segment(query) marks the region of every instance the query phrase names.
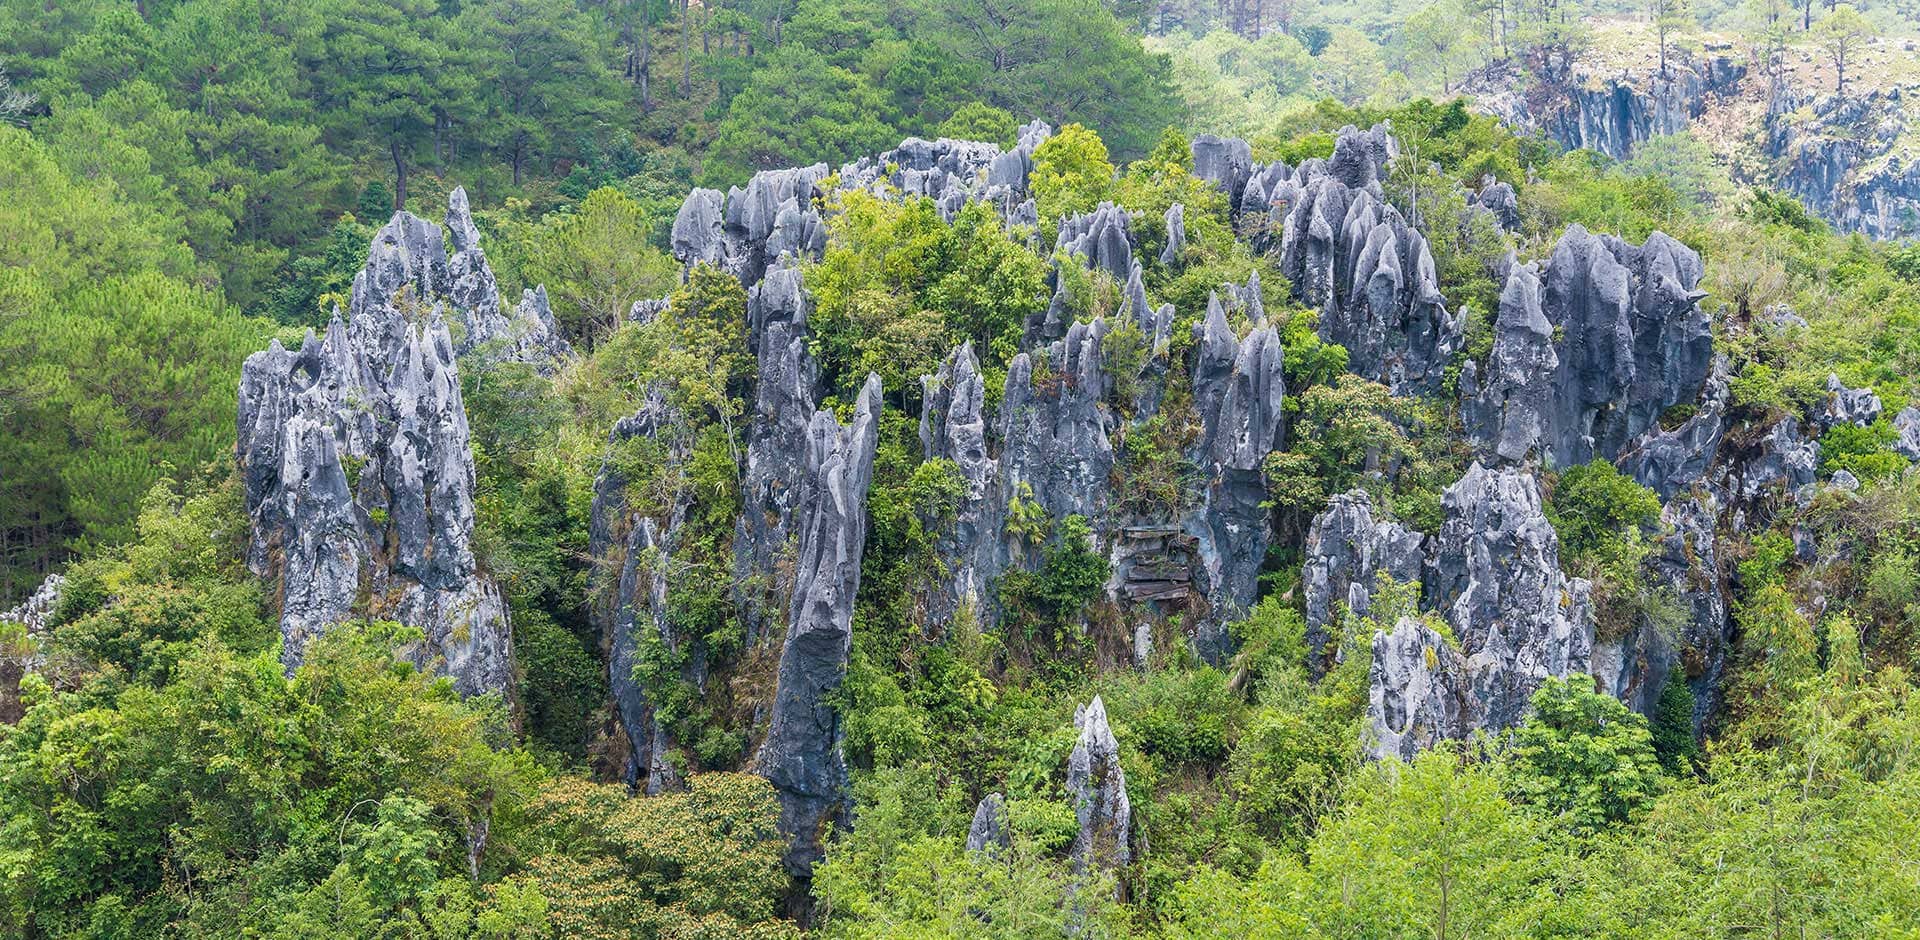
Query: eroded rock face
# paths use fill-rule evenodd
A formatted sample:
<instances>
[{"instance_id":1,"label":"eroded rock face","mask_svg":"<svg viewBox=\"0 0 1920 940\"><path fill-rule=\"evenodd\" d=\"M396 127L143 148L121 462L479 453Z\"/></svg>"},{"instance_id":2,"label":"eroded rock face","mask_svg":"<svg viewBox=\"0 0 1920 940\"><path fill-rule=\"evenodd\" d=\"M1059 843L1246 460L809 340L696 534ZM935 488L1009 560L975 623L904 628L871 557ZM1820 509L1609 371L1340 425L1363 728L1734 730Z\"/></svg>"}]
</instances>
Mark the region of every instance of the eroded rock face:
<instances>
[{"instance_id":1,"label":"eroded rock face","mask_svg":"<svg viewBox=\"0 0 1920 940\"><path fill-rule=\"evenodd\" d=\"M60 573L52 573L46 577L34 592L13 608L0 612L0 622L21 624L27 628L29 634L39 634L47 629L48 623L57 608L66 579Z\"/></svg>"},{"instance_id":2,"label":"eroded rock face","mask_svg":"<svg viewBox=\"0 0 1920 940\"><path fill-rule=\"evenodd\" d=\"M965 845L968 852L985 854L990 856L1010 847L1010 834L1005 799L1000 793L990 793L978 803L970 825Z\"/></svg>"},{"instance_id":3,"label":"eroded rock face","mask_svg":"<svg viewBox=\"0 0 1920 940\"><path fill-rule=\"evenodd\" d=\"M1015 149L1003 152L997 144L974 141L908 138L896 149L872 158L864 157L840 168L840 188L865 190L887 198L924 196L932 199L942 218L950 221L967 204L978 201L989 202L1004 219L1013 224L1037 225L1037 213L1027 190L1033 151L1051 135L1050 125L1036 121L1020 128Z\"/></svg>"},{"instance_id":4,"label":"eroded rock face","mask_svg":"<svg viewBox=\"0 0 1920 940\"><path fill-rule=\"evenodd\" d=\"M1714 361L1710 326L1696 302L1705 293L1696 289L1703 269L1697 253L1657 232L1639 247L1608 236L1594 236L1576 224L1566 230L1544 268L1513 264L1503 293L1494 346L1484 378L1475 368L1462 374L1463 422L1484 460L1513 465L1536 457L1552 467L1568 467L1598 459L1614 460L1660 431L1660 418L1676 405L1699 405ZM1705 439L1719 432L1702 428L1693 433Z\"/></svg>"},{"instance_id":5,"label":"eroded rock face","mask_svg":"<svg viewBox=\"0 0 1920 940\"><path fill-rule=\"evenodd\" d=\"M498 285L486 259L463 186L454 188L445 220L454 252L448 264L446 298L455 316L456 353L463 357L477 350L490 360L512 360L534 364L544 372L551 372L556 363L572 356L572 350L555 321L544 285L524 291L520 303L510 311L505 310ZM432 237L422 233L422 243L415 249L426 253L429 266L439 250Z\"/></svg>"},{"instance_id":6,"label":"eroded rock face","mask_svg":"<svg viewBox=\"0 0 1920 940\"><path fill-rule=\"evenodd\" d=\"M1883 406L1878 396L1871 387L1851 388L1843 383L1836 374L1829 373L1825 383L1828 399L1823 409L1815 418L1817 431L1822 432L1840 424L1850 424L1862 427L1868 426L1881 417Z\"/></svg>"},{"instance_id":7,"label":"eroded rock face","mask_svg":"<svg viewBox=\"0 0 1920 940\"><path fill-rule=\"evenodd\" d=\"M1641 144L1656 136L1681 133L1706 112L1710 96L1734 94L1747 73L1745 64L1727 55L1694 60L1677 54L1669 59L1667 70L1601 74L1597 67L1579 62L1572 68L1557 68L1535 89L1519 90L1527 82L1507 72L1513 66L1500 63L1469 76L1461 89L1476 99L1476 106L1521 129L1540 132L1568 149L1591 149L1617 160L1629 159Z\"/></svg>"},{"instance_id":8,"label":"eroded rock face","mask_svg":"<svg viewBox=\"0 0 1920 940\"><path fill-rule=\"evenodd\" d=\"M1588 581L1569 578L1559 569L1558 538L1543 512L1538 483L1530 473L1517 470L1491 470L1476 464L1441 497L1445 518L1434 542L1424 581L1426 602L1447 620L1459 641L1479 728L1510 729L1524 718L1530 697L1545 679L1588 671L1591 656L1594 624Z\"/></svg>"},{"instance_id":9,"label":"eroded rock face","mask_svg":"<svg viewBox=\"0 0 1920 940\"><path fill-rule=\"evenodd\" d=\"M777 265L749 293L749 345L758 357L758 377L754 411L747 428L746 466L741 481L742 512L733 543L736 592L751 641L757 642L791 587L776 581L803 508L806 449L815 408L818 371L807 347L807 319L813 307L798 270Z\"/></svg>"},{"instance_id":10,"label":"eroded rock face","mask_svg":"<svg viewBox=\"0 0 1920 940\"><path fill-rule=\"evenodd\" d=\"M1066 786L1075 808L1079 828L1070 854L1078 870L1084 871L1091 867L1114 869L1125 867L1131 859L1131 808L1117 740L1113 735L1102 699L1096 696L1090 704L1076 709L1075 724L1081 735L1069 757Z\"/></svg>"},{"instance_id":11,"label":"eroded rock face","mask_svg":"<svg viewBox=\"0 0 1920 940\"><path fill-rule=\"evenodd\" d=\"M1900 411L1892 421L1892 426L1898 435L1893 446L1895 451L1912 461L1920 461L1920 408L1909 406Z\"/></svg>"},{"instance_id":12,"label":"eroded rock face","mask_svg":"<svg viewBox=\"0 0 1920 940\"><path fill-rule=\"evenodd\" d=\"M1891 88L1844 96L1802 93L1784 82L1775 84L1765 120L1765 148L1779 170L1777 185L1844 232L1857 232L1879 240L1920 236L1920 161L1908 143L1920 122L1912 88Z\"/></svg>"},{"instance_id":13,"label":"eroded rock face","mask_svg":"<svg viewBox=\"0 0 1920 940\"><path fill-rule=\"evenodd\" d=\"M1318 329L1323 340L1346 347L1352 372L1383 383L1402 395L1436 390L1451 357L1462 341L1461 318L1447 310L1426 239L1387 201L1379 182L1398 150L1384 124L1363 132L1350 128L1340 131L1333 156L1325 162L1310 160L1269 190L1257 172L1242 201L1241 214L1248 213L1247 199L1259 194L1271 221L1285 220L1279 250L1281 268L1301 301L1322 311Z\"/></svg>"},{"instance_id":14,"label":"eroded rock face","mask_svg":"<svg viewBox=\"0 0 1920 940\"><path fill-rule=\"evenodd\" d=\"M375 238L366 267L356 278L346 319L336 314L323 339L310 332L297 353L277 344L248 358L241 375L237 451L253 526L249 566L276 587L287 669L298 667L308 642L336 622L358 616L391 618L422 629L426 640L408 653L421 667L449 673L462 693L504 692L512 679L507 611L497 587L477 569L472 550L474 470L452 336L438 306L455 286L436 226L401 212ZM474 299L484 261L469 253L462 263L467 298ZM469 220L454 233L464 252L477 252Z\"/></svg>"},{"instance_id":15,"label":"eroded rock face","mask_svg":"<svg viewBox=\"0 0 1920 940\"><path fill-rule=\"evenodd\" d=\"M825 247L826 232L815 202L821 197L818 186L828 175L828 166L823 163L807 167L760 171L753 176L745 189L733 187L724 196L714 189L694 189L683 202L671 229L671 250L676 259L688 266L705 263L736 275L746 286L758 283L769 267L784 257L816 260Z\"/></svg>"},{"instance_id":16,"label":"eroded rock face","mask_svg":"<svg viewBox=\"0 0 1920 940\"><path fill-rule=\"evenodd\" d=\"M1623 636L1595 641L1591 673L1601 689L1643 714L1651 714L1671 671L1678 669L1695 696L1694 726L1696 733L1720 703L1720 685L1732 647L1732 623L1723 589L1715 525L1722 508L1710 492L1669 501L1661 513L1666 533L1645 566L1646 576L1665 589L1685 608L1686 620L1678 636L1666 636L1666 628L1641 619Z\"/></svg>"},{"instance_id":17,"label":"eroded rock face","mask_svg":"<svg viewBox=\"0 0 1920 940\"><path fill-rule=\"evenodd\" d=\"M1374 758L1409 760L1442 741L1465 739L1476 727L1477 717L1471 710L1477 702L1464 678L1468 669L1459 652L1419 617L1400 617L1392 631L1378 633L1373 637L1369 684L1367 752Z\"/></svg>"},{"instance_id":18,"label":"eroded rock face","mask_svg":"<svg viewBox=\"0 0 1920 940\"><path fill-rule=\"evenodd\" d=\"M1204 428L1192 460L1207 476L1204 499L1190 515L1184 530L1194 539L1199 587L1207 601L1206 616L1197 619L1193 633L1196 652L1212 663L1224 662L1231 650L1224 625L1242 615L1254 602L1259 571L1265 560L1271 529L1262 467L1267 455L1282 445L1284 387L1282 346L1275 328L1258 320L1244 339L1236 338L1217 299L1210 302L1208 318L1194 329L1198 352L1193 371L1193 399ZM1258 312L1258 282L1251 285L1252 310Z\"/></svg>"},{"instance_id":19,"label":"eroded rock face","mask_svg":"<svg viewBox=\"0 0 1920 940\"><path fill-rule=\"evenodd\" d=\"M953 460L966 486L952 531L941 539L939 549L950 565L949 590L936 592L929 600L929 620L935 624L946 622L963 606L982 613L985 609L992 584L980 574L980 549L998 536L996 507L992 502L998 491L998 462L989 456L986 437L985 384L970 341L951 352L935 376L923 376L924 407L919 430L924 458Z\"/></svg>"},{"instance_id":20,"label":"eroded rock face","mask_svg":"<svg viewBox=\"0 0 1920 940\"><path fill-rule=\"evenodd\" d=\"M1357 489L1330 499L1327 509L1314 518L1306 540L1302 582L1311 672L1317 677L1329 667L1334 650L1330 648L1340 605L1344 604L1350 617L1366 617L1371 611L1373 594L1382 575L1400 583L1418 585L1425 563L1424 536L1374 514L1371 500L1364 490Z\"/></svg>"},{"instance_id":21,"label":"eroded rock face","mask_svg":"<svg viewBox=\"0 0 1920 940\"><path fill-rule=\"evenodd\" d=\"M780 828L790 845L783 859L790 874L804 880L824 853L821 844L827 825L844 819L849 799L840 717L831 699L844 677L851 649L851 626L867 526L866 498L871 479L882 393L880 378L870 375L860 394L852 422L843 428L829 412L814 412L808 427L802 476L794 478L805 492L797 530L798 552L786 636L780 658L777 689L767 733L754 761L758 772L774 785L782 805Z\"/></svg>"},{"instance_id":22,"label":"eroded rock face","mask_svg":"<svg viewBox=\"0 0 1920 940\"><path fill-rule=\"evenodd\" d=\"M682 643L668 615L668 573L690 498L687 493L676 499L663 520L633 512L625 495L629 484L610 455L596 476L588 554L597 561L593 579L610 600L593 614L606 644L610 690L617 718L631 745L623 777L629 786L652 795L680 786L680 775L669 755L676 744L660 721L636 675L640 646L650 630L669 651L677 651ZM668 462L685 462L689 443L674 432L675 418L662 397L655 392L637 413L616 423L609 440L612 448L642 437L664 448ZM688 663L686 677L698 685L704 678L704 664L697 657Z\"/></svg>"}]
</instances>

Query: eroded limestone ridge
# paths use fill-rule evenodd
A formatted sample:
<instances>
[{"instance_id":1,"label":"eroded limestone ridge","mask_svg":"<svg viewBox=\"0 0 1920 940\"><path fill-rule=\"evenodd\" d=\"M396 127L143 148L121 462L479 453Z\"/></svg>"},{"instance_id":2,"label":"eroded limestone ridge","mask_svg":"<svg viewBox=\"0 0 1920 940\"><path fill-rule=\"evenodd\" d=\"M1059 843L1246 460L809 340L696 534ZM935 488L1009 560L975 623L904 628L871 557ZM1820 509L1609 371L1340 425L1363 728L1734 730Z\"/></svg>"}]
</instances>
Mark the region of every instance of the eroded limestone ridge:
<instances>
[{"instance_id":1,"label":"eroded limestone ridge","mask_svg":"<svg viewBox=\"0 0 1920 940\"><path fill-rule=\"evenodd\" d=\"M878 376L870 375L861 391L851 423L843 426L827 411L814 412L808 427L802 475L794 481L804 491L797 526L798 555L768 732L755 758L755 769L775 786L782 806L780 829L790 844L784 860L790 875L804 879L824 853L822 842L831 823L844 822L850 804L841 719L832 697L844 679L851 651L851 628L868 520L866 502L877 441L883 387Z\"/></svg>"},{"instance_id":2,"label":"eroded limestone ridge","mask_svg":"<svg viewBox=\"0 0 1920 940\"><path fill-rule=\"evenodd\" d=\"M571 352L553 325L541 292L510 315L503 311L462 191L454 191L446 220L457 252L449 259L438 225L399 211L375 236L365 268L355 277L348 311L337 309L323 336L310 330L296 352L275 343L245 362L239 393L237 453L253 528L248 564L272 585L279 605L286 668L297 668L310 641L335 623L352 618L389 619L419 628L425 636L409 653L418 665L450 674L462 693L506 692L512 677L507 611L497 586L479 570L472 551L475 473L459 379L459 352L525 360L543 368Z\"/></svg>"}]
</instances>

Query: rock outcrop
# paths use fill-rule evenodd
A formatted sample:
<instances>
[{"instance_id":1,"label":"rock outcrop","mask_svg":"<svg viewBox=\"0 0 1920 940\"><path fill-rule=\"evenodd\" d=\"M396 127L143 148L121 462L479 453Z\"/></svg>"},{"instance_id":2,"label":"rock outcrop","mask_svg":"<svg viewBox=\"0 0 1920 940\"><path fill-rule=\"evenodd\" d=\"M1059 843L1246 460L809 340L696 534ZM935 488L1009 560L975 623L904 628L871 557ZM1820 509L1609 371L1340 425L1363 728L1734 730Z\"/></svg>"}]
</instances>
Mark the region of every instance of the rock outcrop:
<instances>
[{"instance_id":1,"label":"rock outcrop","mask_svg":"<svg viewBox=\"0 0 1920 940\"><path fill-rule=\"evenodd\" d=\"M993 558L982 558L980 549L998 537L998 461L989 456L986 436L985 383L970 341L950 353L935 376L922 376L924 407L918 430L924 458L952 460L965 484L952 530L943 536L938 547L950 570L946 589L936 591L927 603L930 622L943 624L963 607L977 613L987 612L992 576L983 576L981 565L993 566Z\"/></svg>"},{"instance_id":2,"label":"rock outcrop","mask_svg":"<svg viewBox=\"0 0 1920 940\"><path fill-rule=\"evenodd\" d=\"M967 852L984 854L990 856L1010 847L1010 831L1005 800L1000 793L990 793L978 803L970 825L965 844Z\"/></svg>"},{"instance_id":3,"label":"rock outcrop","mask_svg":"<svg viewBox=\"0 0 1920 940\"><path fill-rule=\"evenodd\" d=\"M1510 63L1496 63L1467 77L1460 90L1474 98L1476 106L1521 130L1541 133L1567 149L1592 149L1617 160L1626 160L1651 137L1683 132L1706 112L1712 98L1735 95L1748 69L1731 56L1719 55L1695 60L1674 56L1665 72L1655 69L1605 74L1584 62L1555 70L1529 88Z\"/></svg>"},{"instance_id":4,"label":"rock outcrop","mask_svg":"<svg viewBox=\"0 0 1920 940\"><path fill-rule=\"evenodd\" d=\"M525 290L518 305L506 311L495 277L487 263L464 189L457 186L450 196L445 221L454 252L448 264L446 298L454 314L457 354L463 357L476 350L489 359L527 362L548 373L557 362L572 356L572 349L556 323L544 286ZM422 229L419 250L431 260L439 255L436 232Z\"/></svg>"},{"instance_id":5,"label":"rock outcrop","mask_svg":"<svg viewBox=\"0 0 1920 940\"><path fill-rule=\"evenodd\" d=\"M1482 458L1500 464L1518 464L1535 457L1559 469L1599 459L1613 460L1661 430L1660 421L1673 407L1699 405L1714 359L1710 326L1697 304L1703 263L1693 251L1656 231L1641 247L1607 236L1594 236L1577 224L1566 229L1546 266L1513 264L1502 296L1494 346L1483 377L1476 363L1468 363L1461 380L1463 423Z\"/></svg>"},{"instance_id":6,"label":"rock outcrop","mask_svg":"<svg viewBox=\"0 0 1920 940\"><path fill-rule=\"evenodd\" d=\"M1890 423L1898 436L1893 444L1894 450L1911 461L1920 461L1920 408L1909 406L1900 411Z\"/></svg>"},{"instance_id":7,"label":"rock outcrop","mask_svg":"<svg viewBox=\"0 0 1920 940\"><path fill-rule=\"evenodd\" d=\"M1398 149L1386 125L1380 125L1363 132L1350 127L1339 132L1331 158L1308 160L1295 170L1280 164L1253 167L1235 202L1242 226L1280 230L1279 264L1301 302L1320 310L1320 338L1347 348L1351 371L1390 386L1398 394L1437 390L1443 372L1462 340L1460 317L1448 311L1425 237L1387 200L1381 182Z\"/></svg>"},{"instance_id":8,"label":"rock outcrop","mask_svg":"<svg viewBox=\"0 0 1920 940\"><path fill-rule=\"evenodd\" d=\"M765 738L754 760L758 772L774 785L782 806L780 830L790 845L783 859L789 874L804 881L823 854L822 841L830 824L844 821L849 798L840 717L831 697L844 678L851 649L851 627L867 527L866 501L877 440L882 394L880 378L870 375L860 394L852 422L843 428L829 412L814 412L809 423L801 475L791 480L804 491L797 526L798 553L773 706Z\"/></svg>"},{"instance_id":9,"label":"rock outcrop","mask_svg":"<svg viewBox=\"0 0 1920 940\"><path fill-rule=\"evenodd\" d=\"M512 679L507 612L499 590L478 568L472 551L474 468L458 375L455 344L443 312L456 287L467 302L479 304L490 281L458 192L449 213L462 254L457 282L435 225L400 212L377 235L344 318L337 311L323 338L309 332L297 353L274 344L248 358L241 373L237 450L253 532L248 563L272 585L280 611L285 666L297 668L307 644L332 624L357 616L387 618L420 628L426 637L408 654L420 667L445 671L462 693L505 692ZM467 318L466 336L485 332L494 321L484 305L463 307L455 303L453 315Z\"/></svg>"},{"instance_id":10,"label":"rock outcrop","mask_svg":"<svg viewBox=\"0 0 1920 940\"><path fill-rule=\"evenodd\" d=\"M1589 582L1565 576L1559 565L1558 538L1543 512L1538 483L1529 471L1491 470L1476 463L1441 496L1444 520L1423 564L1421 606L1451 629L1453 643L1416 618L1402 616L1390 634L1375 637L1370 675L1370 717L1377 756L1404 756L1441 738L1513 728L1527 716L1531 696L1546 680L1589 671L1593 659L1594 621ZM1316 522L1323 536L1342 532L1389 553L1388 561L1404 566L1408 535L1373 521L1350 497ZM1309 557L1308 577L1314 578L1314 568L1356 570L1355 555L1324 544ZM1328 575L1323 588L1308 584L1310 602L1325 603L1334 579Z\"/></svg>"},{"instance_id":11,"label":"rock outcrop","mask_svg":"<svg viewBox=\"0 0 1920 940\"><path fill-rule=\"evenodd\" d=\"M1123 868L1132 860L1132 812L1117 740L1113 735L1102 699L1096 696L1090 704L1076 709L1075 724L1081 734L1068 760L1066 787L1075 809L1079 829L1070 853L1077 869L1102 868L1111 870Z\"/></svg>"},{"instance_id":12,"label":"rock outcrop","mask_svg":"<svg viewBox=\"0 0 1920 940\"><path fill-rule=\"evenodd\" d=\"M987 201L1008 223L1037 225L1037 212L1027 190L1033 151L1053 133L1050 126L1037 120L1019 129L1016 146L1008 152L991 143L948 139L928 140L910 137L893 150L872 158L864 157L840 168L840 188L865 190L887 198L923 196L932 199L943 219L950 220L970 202Z\"/></svg>"},{"instance_id":13,"label":"rock outcrop","mask_svg":"<svg viewBox=\"0 0 1920 940\"><path fill-rule=\"evenodd\" d=\"M797 269L776 265L749 293L749 346L759 359L754 411L747 429L746 465L741 480L742 510L733 544L736 591L751 641L757 642L767 622L775 617L790 585L774 583L771 576L788 553L807 492L801 485L818 384L817 367L808 351L807 321L813 305Z\"/></svg>"},{"instance_id":14,"label":"rock outcrop","mask_svg":"<svg viewBox=\"0 0 1920 940\"><path fill-rule=\"evenodd\" d=\"M45 632L58 606L66 580L59 572L48 575L32 593L13 608L0 612L0 623L17 623L23 625L31 636Z\"/></svg>"},{"instance_id":15,"label":"rock outcrop","mask_svg":"<svg viewBox=\"0 0 1920 940\"><path fill-rule=\"evenodd\" d=\"M1375 518L1371 499L1364 490L1357 489L1330 499L1327 509L1314 518L1305 543L1302 581L1310 671L1317 677L1331 665L1336 622L1343 604L1346 616L1365 617L1371 612L1372 599L1382 576L1405 585L1419 585L1426 559L1423 536L1387 519Z\"/></svg>"},{"instance_id":16,"label":"rock outcrop","mask_svg":"<svg viewBox=\"0 0 1920 940\"><path fill-rule=\"evenodd\" d=\"M1461 655L1439 632L1416 616L1400 617L1392 630L1374 634L1369 680L1367 751L1372 758L1409 760L1443 741L1464 739L1476 728L1477 716L1471 711L1476 702L1465 681L1466 667Z\"/></svg>"},{"instance_id":17,"label":"rock outcrop","mask_svg":"<svg viewBox=\"0 0 1920 940\"><path fill-rule=\"evenodd\" d=\"M822 163L807 167L761 171L752 176L746 188L732 187L726 195L711 189L693 189L677 213L669 237L674 258L689 266L704 262L735 275L746 285L758 283L769 267L784 257L815 259L825 247L826 233L816 204L822 195L817 187L830 173L826 164Z\"/></svg>"},{"instance_id":18,"label":"rock outcrop","mask_svg":"<svg viewBox=\"0 0 1920 940\"><path fill-rule=\"evenodd\" d=\"M1777 185L1844 232L1858 232L1879 240L1920 236L1920 120L1911 89L1895 87L1846 96L1802 94L1784 82L1775 85L1765 120L1764 141Z\"/></svg>"},{"instance_id":19,"label":"rock outcrop","mask_svg":"<svg viewBox=\"0 0 1920 940\"><path fill-rule=\"evenodd\" d=\"M1870 425L1880 418L1883 411L1882 403L1877 394L1870 387L1852 388L1845 385L1836 374L1829 373L1825 383L1828 398L1822 410L1814 416L1815 428L1822 433L1835 425L1848 424L1863 427Z\"/></svg>"},{"instance_id":20,"label":"rock outcrop","mask_svg":"<svg viewBox=\"0 0 1920 940\"><path fill-rule=\"evenodd\" d=\"M1496 471L1476 464L1441 497L1445 518L1434 542L1424 581L1426 601L1449 622L1465 656L1468 682L1481 728L1504 729L1516 725L1525 715L1531 695L1546 678L1588 671L1594 626L1588 582L1567 577L1559 567L1558 538L1543 511L1538 484L1530 473L1514 470Z\"/></svg>"},{"instance_id":21,"label":"rock outcrop","mask_svg":"<svg viewBox=\"0 0 1920 940\"><path fill-rule=\"evenodd\" d=\"M650 630L670 653L683 645L669 617L668 578L680 528L690 501L687 493L676 494L663 519L632 511L626 494L631 482L620 475L619 462L609 457L595 481L588 554L596 561L595 582L612 588L607 602L593 613L607 650L609 687L617 718L630 744L622 779L637 790L653 795L680 785L680 775L670 755L675 745L636 675L642 643ZM642 437L663 449L670 464L686 462L688 442L674 432L674 416L662 397L654 393L638 412L616 423L609 440L611 449ZM686 678L698 687L704 679L704 662L695 657L688 664Z\"/></svg>"},{"instance_id":22,"label":"rock outcrop","mask_svg":"<svg viewBox=\"0 0 1920 940\"><path fill-rule=\"evenodd\" d=\"M1276 329L1258 318L1245 338L1237 338L1215 298L1204 321L1195 327L1196 359L1192 370L1194 405L1202 420L1202 431L1192 460L1207 480L1201 503L1190 513L1185 529L1194 539L1197 581L1208 615L1195 624L1194 642L1197 653L1210 662L1224 662L1231 650L1224 625L1244 613L1254 602L1259 571L1265 560L1271 531L1262 466L1268 454L1282 446L1284 387L1282 346ZM1250 285L1251 309L1258 313L1258 281Z\"/></svg>"}]
</instances>

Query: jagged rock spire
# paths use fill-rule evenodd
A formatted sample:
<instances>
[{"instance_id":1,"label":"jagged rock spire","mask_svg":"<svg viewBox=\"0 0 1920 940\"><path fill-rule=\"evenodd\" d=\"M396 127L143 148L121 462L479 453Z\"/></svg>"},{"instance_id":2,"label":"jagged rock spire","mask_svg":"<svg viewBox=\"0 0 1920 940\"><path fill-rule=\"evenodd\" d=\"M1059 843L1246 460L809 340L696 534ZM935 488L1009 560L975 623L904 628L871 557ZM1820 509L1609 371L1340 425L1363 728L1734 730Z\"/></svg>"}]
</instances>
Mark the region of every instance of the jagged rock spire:
<instances>
[{"instance_id":1,"label":"jagged rock spire","mask_svg":"<svg viewBox=\"0 0 1920 940\"><path fill-rule=\"evenodd\" d=\"M1112 732L1103 701L1097 695L1090 704L1076 709L1075 724L1080 733L1069 759L1066 786L1074 805L1079 828L1071 852L1077 869L1084 871L1090 867L1120 869L1131 861L1132 814L1117 740Z\"/></svg>"},{"instance_id":2,"label":"jagged rock spire","mask_svg":"<svg viewBox=\"0 0 1920 940\"><path fill-rule=\"evenodd\" d=\"M471 302L481 286L493 284L464 211L464 193L456 193L449 215L463 259L451 268L437 227L408 213L397 213L375 238L366 266L356 277L345 319L337 313L322 339L310 331L297 354L273 343L242 366L237 452L253 527L249 566L275 586L281 612L283 660L289 670L298 666L310 641L335 623L357 616L384 616L421 628L426 638L410 655L421 667L445 671L465 693L506 691L512 678L507 610L496 585L479 571L472 550L475 476L453 337L437 310L456 289ZM457 316L485 312L485 307L455 307Z\"/></svg>"},{"instance_id":3,"label":"jagged rock spire","mask_svg":"<svg viewBox=\"0 0 1920 940\"><path fill-rule=\"evenodd\" d=\"M851 627L867 524L866 498L871 479L882 393L880 378L870 374L860 394L851 424L841 427L830 412L814 412L808 428L802 476L795 479L805 492L798 527L798 551L786 636L779 662L777 689L766 736L755 759L756 770L774 785L782 805L780 830L790 843L784 859L789 874L804 881L823 853L821 841L828 823L844 820L848 800L841 718L831 698L844 678L851 647Z\"/></svg>"}]
</instances>

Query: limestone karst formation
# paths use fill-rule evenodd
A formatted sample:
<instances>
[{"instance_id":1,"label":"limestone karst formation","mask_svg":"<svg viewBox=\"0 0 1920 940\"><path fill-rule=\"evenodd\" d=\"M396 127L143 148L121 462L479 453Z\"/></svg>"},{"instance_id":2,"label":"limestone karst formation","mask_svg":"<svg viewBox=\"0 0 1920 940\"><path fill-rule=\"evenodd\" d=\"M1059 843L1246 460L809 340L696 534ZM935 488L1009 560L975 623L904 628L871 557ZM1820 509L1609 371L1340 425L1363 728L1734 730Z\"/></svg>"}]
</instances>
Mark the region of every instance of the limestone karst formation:
<instances>
[{"instance_id":1,"label":"limestone karst formation","mask_svg":"<svg viewBox=\"0 0 1920 940\"><path fill-rule=\"evenodd\" d=\"M410 655L422 667L446 672L463 693L505 692L512 679L507 611L498 588L477 565L473 554L474 466L459 377L461 353L520 360L542 369L571 352L555 327L542 291L533 291L510 313L502 306L462 189L453 191L446 219L455 251L450 259L438 225L399 211L375 236L365 268L355 277L348 310L338 310L322 336L310 330L297 351L275 342L246 361L239 390L238 457L253 529L248 564L274 587L288 670L298 666L308 643L338 621L357 618L396 620L425 633Z\"/></svg>"}]
</instances>

